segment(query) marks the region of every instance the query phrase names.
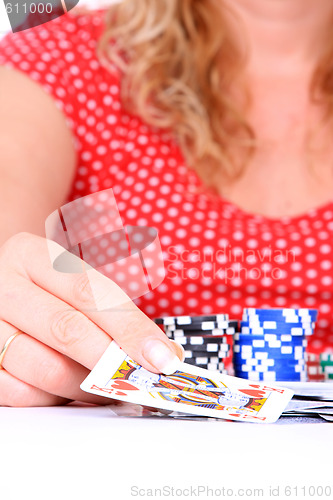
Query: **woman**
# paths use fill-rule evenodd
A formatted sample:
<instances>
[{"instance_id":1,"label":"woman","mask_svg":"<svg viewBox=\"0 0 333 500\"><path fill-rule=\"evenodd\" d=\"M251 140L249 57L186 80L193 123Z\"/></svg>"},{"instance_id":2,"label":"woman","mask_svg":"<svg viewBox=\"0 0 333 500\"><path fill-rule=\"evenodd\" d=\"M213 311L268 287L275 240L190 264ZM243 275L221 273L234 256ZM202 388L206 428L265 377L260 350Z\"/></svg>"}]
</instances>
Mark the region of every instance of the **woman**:
<instances>
[{"instance_id":1,"label":"woman","mask_svg":"<svg viewBox=\"0 0 333 500\"><path fill-rule=\"evenodd\" d=\"M330 31L333 11L332 1L297 0L293 2L269 0L144 0L125 0L108 11L64 16L37 28L12 35L2 40L0 60L1 110L1 201L3 205L1 224L1 347L16 330L23 331L6 352L0 373L0 405L59 405L71 399L101 403L105 400L84 395L78 386L114 338L135 360L154 372L166 370L181 354L148 317L172 314L206 314L222 311L239 318L243 307L318 307L320 315L311 350L318 353L333 347L332 313L333 151L331 146L333 45ZM49 214L70 200L112 188L124 225L157 227L164 255L166 278L158 288L106 314L93 312L94 296L86 275L58 273L52 267L44 238L44 223ZM115 283L106 284L112 301L121 293ZM96 275L96 287L102 290L106 283Z\"/></svg>"}]
</instances>

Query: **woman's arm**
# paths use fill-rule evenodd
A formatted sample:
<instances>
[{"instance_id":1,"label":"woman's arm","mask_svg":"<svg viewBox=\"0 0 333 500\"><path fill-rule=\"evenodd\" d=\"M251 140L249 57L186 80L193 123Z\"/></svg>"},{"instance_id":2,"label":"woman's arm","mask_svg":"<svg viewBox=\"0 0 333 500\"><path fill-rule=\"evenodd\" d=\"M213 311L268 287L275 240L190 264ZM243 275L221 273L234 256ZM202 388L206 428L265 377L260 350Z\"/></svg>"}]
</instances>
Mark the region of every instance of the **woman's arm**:
<instances>
[{"instance_id":1,"label":"woman's arm","mask_svg":"<svg viewBox=\"0 0 333 500\"><path fill-rule=\"evenodd\" d=\"M72 135L64 116L56 106L54 100L36 83L20 72L4 67L0 67L0 226L0 244L18 232L25 231L40 235L45 235L44 225L46 217L54 210L64 203L74 175L76 163L76 157Z\"/></svg>"},{"instance_id":2,"label":"woman's arm","mask_svg":"<svg viewBox=\"0 0 333 500\"><path fill-rule=\"evenodd\" d=\"M182 356L177 346L167 339L166 335L128 299L115 283L96 272L90 279L84 274L61 273L53 269L45 239L30 233L43 235L45 218L65 201L73 178L76 161L72 138L64 118L48 95L28 78L14 71L0 68L0 234L1 238L0 255L0 350L17 330L24 333L15 338L2 362L0 373L0 405L17 406L58 405L74 399L94 403L107 403L107 399L83 393L79 386L113 339L133 358L150 370L159 371L173 363L177 353ZM97 312L91 280L100 297L108 301L110 311Z\"/></svg>"}]
</instances>

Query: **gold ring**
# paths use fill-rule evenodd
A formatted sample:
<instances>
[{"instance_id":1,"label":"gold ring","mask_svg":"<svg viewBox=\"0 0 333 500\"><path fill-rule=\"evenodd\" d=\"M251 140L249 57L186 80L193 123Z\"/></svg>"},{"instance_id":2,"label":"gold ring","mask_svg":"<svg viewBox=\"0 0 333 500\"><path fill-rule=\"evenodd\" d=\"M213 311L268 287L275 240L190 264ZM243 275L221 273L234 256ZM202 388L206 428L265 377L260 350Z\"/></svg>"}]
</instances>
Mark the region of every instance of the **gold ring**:
<instances>
[{"instance_id":1,"label":"gold ring","mask_svg":"<svg viewBox=\"0 0 333 500\"><path fill-rule=\"evenodd\" d=\"M11 336L10 336L4 345L0 353L0 370L3 369L2 363L5 355L8 348L11 343L15 338L16 337L22 333L23 332L18 331Z\"/></svg>"}]
</instances>

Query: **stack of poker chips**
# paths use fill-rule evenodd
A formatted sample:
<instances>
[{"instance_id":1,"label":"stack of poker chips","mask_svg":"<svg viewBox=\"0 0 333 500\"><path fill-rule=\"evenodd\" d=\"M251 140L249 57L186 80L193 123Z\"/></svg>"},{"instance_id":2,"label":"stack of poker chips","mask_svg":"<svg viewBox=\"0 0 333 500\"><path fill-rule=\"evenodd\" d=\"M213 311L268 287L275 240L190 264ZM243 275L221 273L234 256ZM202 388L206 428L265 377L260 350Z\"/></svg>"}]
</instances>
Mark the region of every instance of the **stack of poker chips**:
<instances>
[{"instance_id":1,"label":"stack of poker chips","mask_svg":"<svg viewBox=\"0 0 333 500\"><path fill-rule=\"evenodd\" d=\"M320 382L325 381L325 375L321 367L319 355L314 353L308 353L307 351L306 355L307 379L307 381L316 382Z\"/></svg>"},{"instance_id":2,"label":"stack of poker chips","mask_svg":"<svg viewBox=\"0 0 333 500\"><path fill-rule=\"evenodd\" d=\"M313 354L315 353L307 353L306 357L307 361L306 363L307 365L308 381L322 381L333 380L333 354L331 353Z\"/></svg>"},{"instance_id":3,"label":"stack of poker chips","mask_svg":"<svg viewBox=\"0 0 333 500\"><path fill-rule=\"evenodd\" d=\"M231 357L233 336L238 331L238 321L229 319L228 315L224 314L206 316L183 316L159 318L155 319L156 323L164 326L164 330L167 336L183 346L185 353L185 357L184 362L206 369L226 373L226 368Z\"/></svg>"},{"instance_id":4,"label":"stack of poker chips","mask_svg":"<svg viewBox=\"0 0 333 500\"><path fill-rule=\"evenodd\" d=\"M236 376L255 381L307 381L306 357L307 337L313 334L314 326L317 316L317 311L308 309L259 309L250 308L244 309L241 324L240 333L235 334L234 338L233 361Z\"/></svg>"},{"instance_id":5,"label":"stack of poker chips","mask_svg":"<svg viewBox=\"0 0 333 500\"><path fill-rule=\"evenodd\" d=\"M322 353L324 354L320 354L319 359L320 357L320 364L325 380L333 380L333 354L331 353Z\"/></svg>"}]
</instances>

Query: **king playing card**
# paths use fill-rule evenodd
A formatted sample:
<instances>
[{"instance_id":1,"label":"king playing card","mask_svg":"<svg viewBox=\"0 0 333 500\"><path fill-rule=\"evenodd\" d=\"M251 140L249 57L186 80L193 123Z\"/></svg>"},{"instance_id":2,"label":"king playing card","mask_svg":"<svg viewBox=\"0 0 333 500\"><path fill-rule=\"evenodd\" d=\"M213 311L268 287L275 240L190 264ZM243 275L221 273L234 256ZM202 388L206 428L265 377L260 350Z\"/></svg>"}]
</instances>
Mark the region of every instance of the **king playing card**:
<instances>
[{"instance_id":1,"label":"king playing card","mask_svg":"<svg viewBox=\"0 0 333 500\"><path fill-rule=\"evenodd\" d=\"M270 423L277 420L291 399L293 392L289 389L248 382L242 379L199 368L179 361L179 365L172 375L157 374L150 372L134 361L113 341L103 355L92 371L81 385L81 389L87 392L119 400L146 406L189 414L251 422Z\"/></svg>"}]
</instances>

